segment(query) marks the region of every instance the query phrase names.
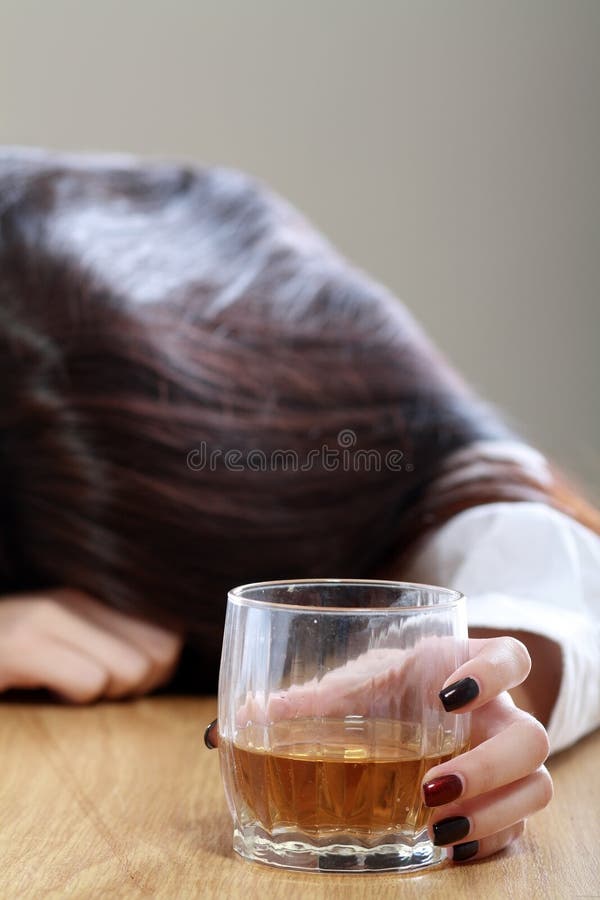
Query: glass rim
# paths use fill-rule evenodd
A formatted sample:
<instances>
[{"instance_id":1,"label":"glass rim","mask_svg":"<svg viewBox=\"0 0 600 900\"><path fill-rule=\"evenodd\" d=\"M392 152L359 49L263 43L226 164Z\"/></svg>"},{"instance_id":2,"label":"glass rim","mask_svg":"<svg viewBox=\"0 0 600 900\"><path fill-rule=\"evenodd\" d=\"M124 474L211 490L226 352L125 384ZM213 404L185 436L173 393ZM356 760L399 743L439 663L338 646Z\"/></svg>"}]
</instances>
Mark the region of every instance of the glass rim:
<instances>
[{"instance_id":1,"label":"glass rim","mask_svg":"<svg viewBox=\"0 0 600 900\"><path fill-rule=\"evenodd\" d=\"M381 579L341 578L306 578L304 579L288 579L253 582L237 586L228 591L228 601L236 605L258 608L286 610L301 612L327 614L331 613L350 615L359 614L380 615L401 614L413 612L420 613L431 611L439 611L457 606L465 600L465 595L459 591L437 585L404 581L393 581ZM370 607L364 606L348 607L307 605L277 602L272 600L262 600L243 596L244 592L254 589L297 586L368 586L395 589L413 589L437 592L446 598L435 604L386 607Z\"/></svg>"}]
</instances>

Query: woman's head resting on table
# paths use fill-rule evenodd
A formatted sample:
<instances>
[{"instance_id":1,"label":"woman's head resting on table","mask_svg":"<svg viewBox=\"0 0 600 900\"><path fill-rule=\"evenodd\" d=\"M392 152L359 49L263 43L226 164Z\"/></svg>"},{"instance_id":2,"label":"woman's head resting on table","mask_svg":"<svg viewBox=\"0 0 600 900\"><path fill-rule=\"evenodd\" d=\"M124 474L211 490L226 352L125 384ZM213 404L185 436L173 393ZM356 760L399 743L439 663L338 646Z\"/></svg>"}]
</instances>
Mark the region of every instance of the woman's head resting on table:
<instances>
[{"instance_id":1,"label":"woman's head resting on table","mask_svg":"<svg viewBox=\"0 0 600 900\"><path fill-rule=\"evenodd\" d=\"M237 583L274 578L372 574L407 552L423 534L462 509L492 500L542 500L567 509L589 524L595 514L571 494L539 455L521 445L497 415L474 395L435 349L403 306L382 287L348 264L298 213L251 178L230 170L143 163L127 157L80 157L8 149L0 154L0 469L4 510L0 536L0 587L4 593L64 585L84 591L108 605L183 630L202 650L208 678L217 672L226 590Z\"/></svg>"}]
</instances>

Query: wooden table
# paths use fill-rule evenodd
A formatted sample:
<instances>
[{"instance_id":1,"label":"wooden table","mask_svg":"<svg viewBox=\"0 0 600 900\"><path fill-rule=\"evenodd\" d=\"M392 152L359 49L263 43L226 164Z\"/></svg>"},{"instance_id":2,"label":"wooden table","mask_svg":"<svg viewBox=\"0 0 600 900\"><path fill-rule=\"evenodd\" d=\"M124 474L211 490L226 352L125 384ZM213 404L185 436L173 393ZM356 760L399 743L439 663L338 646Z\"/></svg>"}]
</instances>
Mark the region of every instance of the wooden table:
<instances>
[{"instance_id":1,"label":"wooden table","mask_svg":"<svg viewBox=\"0 0 600 900\"><path fill-rule=\"evenodd\" d=\"M230 898L304 900L308 898L475 898L519 898L541 900L600 897L600 771L600 732L550 762L557 793L551 806L531 821L525 837L514 848L486 862L456 866L447 863L422 875L347 875L288 873L241 861L231 851L230 822L220 784L217 753L205 750L202 740L203 726L215 716L216 700L162 696L133 702L74 709L50 704L0 703L0 757L2 764L0 795L0 900L39 900L43 898Z\"/></svg>"}]
</instances>

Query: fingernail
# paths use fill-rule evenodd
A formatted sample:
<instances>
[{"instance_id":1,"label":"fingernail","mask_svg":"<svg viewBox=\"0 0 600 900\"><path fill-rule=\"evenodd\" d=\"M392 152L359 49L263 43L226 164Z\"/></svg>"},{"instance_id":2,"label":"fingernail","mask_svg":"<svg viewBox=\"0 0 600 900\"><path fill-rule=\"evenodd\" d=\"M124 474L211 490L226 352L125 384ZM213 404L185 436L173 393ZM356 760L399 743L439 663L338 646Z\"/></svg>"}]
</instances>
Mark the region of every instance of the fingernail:
<instances>
[{"instance_id":1,"label":"fingernail","mask_svg":"<svg viewBox=\"0 0 600 900\"><path fill-rule=\"evenodd\" d=\"M453 711L460 708L478 696L479 692L479 687L476 681L472 678L466 677L444 688L439 694L440 699L446 711Z\"/></svg>"},{"instance_id":2,"label":"fingernail","mask_svg":"<svg viewBox=\"0 0 600 900\"><path fill-rule=\"evenodd\" d=\"M218 745L218 727L217 729L218 720L214 719L206 728L204 734L204 740L205 746L209 749L215 749Z\"/></svg>"},{"instance_id":3,"label":"fingernail","mask_svg":"<svg viewBox=\"0 0 600 900\"><path fill-rule=\"evenodd\" d=\"M479 849L479 842L476 840L458 844L453 847L452 857L453 861L457 861L460 862L465 861L475 856Z\"/></svg>"},{"instance_id":4,"label":"fingernail","mask_svg":"<svg viewBox=\"0 0 600 900\"><path fill-rule=\"evenodd\" d=\"M463 784L461 778L457 775L451 774L435 778L423 785L423 793L426 807L435 807L443 805L457 799L461 794L463 790Z\"/></svg>"},{"instance_id":5,"label":"fingernail","mask_svg":"<svg viewBox=\"0 0 600 900\"><path fill-rule=\"evenodd\" d=\"M434 839L433 843L437 846L441 846L454 843L459 842L468 835L470 828L470 823L468 818L461 816L456 816L443 819L433 825Z\"/></svg>"}]
</instances>

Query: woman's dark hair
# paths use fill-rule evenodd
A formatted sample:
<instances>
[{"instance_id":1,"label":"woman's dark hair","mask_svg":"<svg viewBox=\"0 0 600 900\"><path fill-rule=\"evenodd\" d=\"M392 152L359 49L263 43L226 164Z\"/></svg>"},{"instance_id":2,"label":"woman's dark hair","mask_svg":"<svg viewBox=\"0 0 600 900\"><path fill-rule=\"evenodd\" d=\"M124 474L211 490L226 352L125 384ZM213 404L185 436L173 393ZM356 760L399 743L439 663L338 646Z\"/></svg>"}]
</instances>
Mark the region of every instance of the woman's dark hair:
<instances>
[{"instance_id":1,"label":"woman's dark hair","mask_svg":"<svg viewBox=\"0 0 600 900\"><path fill-rule=\"evenodd\" d=\"M521 450L500 418L468 389L394 297L344 260L295 211L250 178L234 171L142 163L125 158L72 157L9 149L0 156L0 589L1 593L62 585L79 588L113 606L183 628L202 651L208 674L217 670L226 590L237 583L282 577L368 575L409 550L418 538L463 508L496 500L538 500L552 504L597 529L598 517L533 451Z\"/></svg>"}]
</instances>

